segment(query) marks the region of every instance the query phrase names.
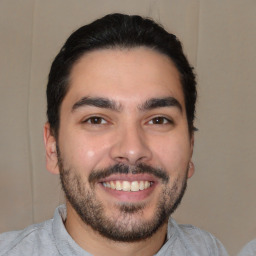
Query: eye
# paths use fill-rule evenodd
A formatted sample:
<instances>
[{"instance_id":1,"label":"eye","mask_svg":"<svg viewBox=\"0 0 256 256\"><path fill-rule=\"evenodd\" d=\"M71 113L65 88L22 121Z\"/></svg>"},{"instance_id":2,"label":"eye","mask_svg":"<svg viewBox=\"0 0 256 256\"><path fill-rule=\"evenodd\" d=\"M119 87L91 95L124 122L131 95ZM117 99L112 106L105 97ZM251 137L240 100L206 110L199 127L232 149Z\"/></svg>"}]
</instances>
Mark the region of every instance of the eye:
<instances>
[{"instance_id":1,"label":"eye","mask_svg":"<svg viewBox=\"0 0 256 256\"><path fill-rule=\"evenodd\" d=\"M104 118L96 116L92 116L94 117L91 117L83 121L83 123L87 123L89 124L96 125L107 124L107 122Z\"/></svg>"},{"instance_id":2,"label":"eye","mask_svg":"<svg viewBox=\"0 0 256 256\"><path fill-rule=\"evenodd\" d=\"M157 117L156 117L152 119L147 123L150 124L159 125L168 124L173 124L173 121L165 117L159 116Z\"/></svg>"}]
</instances>

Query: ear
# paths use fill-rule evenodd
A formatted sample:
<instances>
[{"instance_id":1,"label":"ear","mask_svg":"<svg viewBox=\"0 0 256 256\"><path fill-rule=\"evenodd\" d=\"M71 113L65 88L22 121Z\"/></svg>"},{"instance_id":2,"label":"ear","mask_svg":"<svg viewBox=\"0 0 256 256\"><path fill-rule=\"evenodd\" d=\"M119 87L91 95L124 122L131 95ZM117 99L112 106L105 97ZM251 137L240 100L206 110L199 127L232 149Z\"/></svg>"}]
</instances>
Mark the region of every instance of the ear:
<instances>
[{"instance_id":1,"label":"ear","mask_svg":"<svg viewBox=\"0 0 256 256\"><path fill-rule=\"evenodd\" d=\"M188 169L187 178L191 178L193 175L195 171L194 164L191 160L189 163Z\"/></svg>"},{"instance_id":2,"label":"ear","mask_svg":"<svg viewBox=\"0 0 256 256\"><path fill-rule=\"evenodd\" d=\"M44 140L46 155L46 167L48 171L54 174L59 174L58 160L57 153L56 144L56 140L51 131L49 122L48 124L47 122L44 127Z\"/></svg>"},{"instance_id":3,"label":"ear","mask_svg":"<svg viewBox=\"0 0 256 256\"><path fill-rule=\"evenodd\" d=\"M192 160L190 160L188 168L188 172L187 177L190 178L192 177L195 171L194 162L193 164ZM192 159L194 144L194 133L191 134L190 143L190 159Z\"/></svg>"}]
</instances>

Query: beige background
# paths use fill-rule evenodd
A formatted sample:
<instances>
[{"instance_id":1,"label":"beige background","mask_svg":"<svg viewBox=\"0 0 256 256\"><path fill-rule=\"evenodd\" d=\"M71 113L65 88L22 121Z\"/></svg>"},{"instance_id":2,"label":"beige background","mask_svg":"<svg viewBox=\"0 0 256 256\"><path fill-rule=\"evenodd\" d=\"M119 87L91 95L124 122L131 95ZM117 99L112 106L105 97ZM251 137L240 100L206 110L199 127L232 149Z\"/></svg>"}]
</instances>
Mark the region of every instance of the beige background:
<instances>
[{"instance_id":1,"label":"beige background","mask_svg":"<svg viewBox=\"0 0 256 256\"><path fill-rule=\"evenodd\" d=\"M190 181L187 193L180 207L175 214L176 220L181 223L189 223L210 231L222 241L232 255L247 242L256 236L256 204L255 197L256 169L255 165L256 143L256 0L224 0L220 1L204 0L88 0L0 0L0 113L1 117L0 148L0 232L23 228L32 223L42 221L52 216L55 208L62 199L62 195L58 178L48 173L45 168L42 128L45 121L45 89L50 65L55 55L69 34L77 28L104 14L111 12L121 12L151 16L165 25L168 30L177 34L182 41L189 58L195 67L198 75L199 95L197 124L199 131L196 135L194 158L196 173Z\"/></svg>"}]
</instances>

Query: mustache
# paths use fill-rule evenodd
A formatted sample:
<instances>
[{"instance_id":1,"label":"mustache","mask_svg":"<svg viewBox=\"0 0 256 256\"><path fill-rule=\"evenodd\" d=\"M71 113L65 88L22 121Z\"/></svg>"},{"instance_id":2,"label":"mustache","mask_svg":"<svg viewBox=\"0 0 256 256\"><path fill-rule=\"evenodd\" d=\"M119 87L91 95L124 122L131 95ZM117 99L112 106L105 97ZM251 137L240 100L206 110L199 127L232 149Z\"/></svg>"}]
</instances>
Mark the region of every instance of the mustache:
<instances>
[{"instance_id":1,"label":"mustache","mask_svg":"<svg viewBox=\"0 0 256 256\"><path fill-rule=\"evenodd\" d=\"M169 176L163 169L159 168L155 168L145 164L139 164L136 166L131 166L123 164L116 164L114 165L104 169L92 171L89 176L88 179L90 183L95 183L100 180L105 178L113 174L140 174L145 173L153 175L159 179L164 183L168 183L169 179Z\"/></svg>"}]
</instances>

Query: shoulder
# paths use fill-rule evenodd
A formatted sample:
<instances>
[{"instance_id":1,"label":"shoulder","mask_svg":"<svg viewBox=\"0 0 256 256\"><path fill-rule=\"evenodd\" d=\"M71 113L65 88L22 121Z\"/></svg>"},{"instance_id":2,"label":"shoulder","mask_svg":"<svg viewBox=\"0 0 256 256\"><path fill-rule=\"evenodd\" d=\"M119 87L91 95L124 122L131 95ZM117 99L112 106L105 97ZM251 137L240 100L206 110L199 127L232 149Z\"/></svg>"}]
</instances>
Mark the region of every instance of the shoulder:
<instances>
[{"instance_id":1,"label":"shoulder","mask_svg":"<svg viewBox=\"0 0 256 256\"><path fill-rule=\"evenodd\" d=\"M49 220L42 223L32 225L23 230L19 231L13 231L4 233L0 235L0 256L15 255L26 255L35 255L34 252L36 251L38 252L44 249L45 246L49 248L54 241L52 231L52 220Z\"/></svg>"},{"instance_id":2,"label":"shoulder","mask_svg":"<svg viewBox=\"0 0 256 256\"><path fill-rule=\"evenodd\" d=\"M175 231L178 242L179 243L181 243L188 253L188 255L193 255L226 256L228 255L227 252L222 244L215 236L210 233L206 231L191 225L178 225L172 218L171 220L172 226L176 229Z\"/></svg>"},{"instance_id":3,"label":"shoulder","mask_svg":"<svg viewBox=\"0 0 256 256\"><path fill-rule=\"evenodd\" d=\"M202 244L204 244L208 249L208 251L210 251L214 249L218 249L221 247L223 247L221 243L215 236L208 232L197 227L190 225L179 225L180 229L184 232L183 233L191 243L196 244L199 242Z\"/></svg>"},{"instance_id":4,"label":"shoulder","mask_svg":"<svg viewBox=\"0 0 256 256\"><path fill-rule=\"evenodd\" d=\"M240 253L239 252L238 256L252 256L256 255L256 239L253 240L244 246Z\"/></svg>"}]
</instances>

